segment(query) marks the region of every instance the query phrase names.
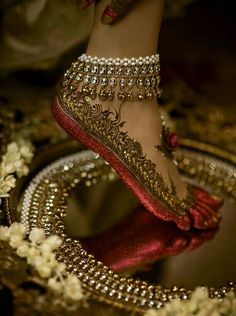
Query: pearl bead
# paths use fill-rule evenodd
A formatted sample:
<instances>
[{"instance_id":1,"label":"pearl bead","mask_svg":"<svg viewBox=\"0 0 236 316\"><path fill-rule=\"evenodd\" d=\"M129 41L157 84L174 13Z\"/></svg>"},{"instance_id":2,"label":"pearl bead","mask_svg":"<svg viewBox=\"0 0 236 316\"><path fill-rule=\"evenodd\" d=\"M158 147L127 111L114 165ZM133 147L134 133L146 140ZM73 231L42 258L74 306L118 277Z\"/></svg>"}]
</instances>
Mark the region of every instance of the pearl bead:
<instances>
[{"instance_id":1,"label":"pearl bead","mask_svg":"<svg viewBox=\"0 0 236 316\"><path fill-rule=\"evenodd\" d=\"M136 66L134 65L152 64L158 62L159 62L159 56L160 55L156 54L150 56L140 57L142 56L135 58L136 57L128 58L122 58L124 59L118 58L108 58L102 57L100 58L96 56L93 57L85 54L82 54L78 59L79 61L90 62L93 64L97 64L96 63L103 65L105 64L108 65L117 65L115 66L124 65L125 63L126 67L128 65Z\"/></svg>"}]
</instances>

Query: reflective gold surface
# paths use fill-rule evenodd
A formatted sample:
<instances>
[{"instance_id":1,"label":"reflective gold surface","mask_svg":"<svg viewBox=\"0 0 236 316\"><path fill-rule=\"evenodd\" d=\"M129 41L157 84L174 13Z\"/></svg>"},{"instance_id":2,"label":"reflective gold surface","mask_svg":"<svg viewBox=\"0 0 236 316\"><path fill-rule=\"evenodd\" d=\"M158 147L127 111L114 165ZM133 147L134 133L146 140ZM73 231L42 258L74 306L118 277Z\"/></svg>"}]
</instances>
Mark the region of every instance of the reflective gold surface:
<instances>
[{"instance_id":1,"label":"reflective gold surface","mask_svg":"<svg viewBox=\"0 0 236 316\"><path fill-rule=\"evenodd\" d=\"M198 250L192 253L176 256L155 264L152 271L146 276L142 274L142 278L146 278L153 283L157 282L163 286L172 286L173 284L186 287L190 289L198 285L219 286L226 285L228 281L235 279L234 260L233 244L235 204L229 201L230 197L226 197L226 201L221 213L223 217L222 228L214 240L208 243ZM214 154L215 148L205 146L201 143L193 143L194 150L190 147L191 141L188 141L188 145L179 152L178 159L184 163L187 167L182 166L183 171L191 177L197 177L202 176L206 185L213 183L216 190L220 186L220 191L230 196L234 195L235 190L229 190L228 184L230 183L235 187L236 172L232 157L224 152L224 161L218 152L218 157ZM75 194L76 199L69 201L69 205L74 207L68 210L68 217L73 218L73 208L83 219L80 226L84 228L84 222L89 223L90 230L83 232L91 234L97 231L92 228L97 228L97 223L93 222L93 218L99 215L103 207L100 199L99 208L94 207L92 208L82 200ZM108 301L115 306L118 303L116 299L106 299L106 294L99 290L91 295L97 299ZM70 142L64 145L64 153L73 151L73 147ZM43 225L47 224L45 228L50 230L49 221L37 222L37 224L33 221L31 225ZM95 187L94 191L84 194L93 198L97 196ZM114 197L117 191L121 200L123 194L113 188L112 191ZM209 167L214 165L217 171L213 174L213 178ZM223 174L224 176L224 185L218 181ZM133 303L129 308L137 310L136 302L134 307ZM222 273L222 264L228 273ZM90 185L85 178L85 185L87 185L87 191ZM82 211L77 211L83 203L84 207ZM109 169L108 165L104 165L104 172ZM195 163L195 173L190 165ZM100 221L101 226L109 227L109 223L105 225ZM196 171L201 164L201 173ZM222 257L231 259L222 262ZM209 182L205 175L210 173ZM124 302L124 306L128 307L130 303ZM70 229L70 225L68 221L66 229ZM127 192L124 192L124 198L127 198ZM86 220L86 208L88 211L88 217ZM63 166L68 172L67 164ZM122 215L118 212L117 219ZM56 151L57 146L50 151ZM62 183L67 180L61 178ZM58 230L52 226L53 231ZM78 232L79 226L75 224ZM113 218L113 223L118 220ZM218 180L212 182L212 178ZM36 208L40 213L40 208ZM200 148L196 153L197 147ZM101 230L106 228L99 227ZM27 181L30 181L31 175ZM96 212L90 211L96 209ZM106 187L103 192L107 191ZM69 264L71 259L66 263ZM67 203L65 199L63 203ZM205 152L202 151L205 147ZM87 201L91 200L88 197ZM64 217L65 213L61 215ZM84 274L86 277L86 270ZM228 161L225 161L226 157Z\"/></svg>"}]
</instances>

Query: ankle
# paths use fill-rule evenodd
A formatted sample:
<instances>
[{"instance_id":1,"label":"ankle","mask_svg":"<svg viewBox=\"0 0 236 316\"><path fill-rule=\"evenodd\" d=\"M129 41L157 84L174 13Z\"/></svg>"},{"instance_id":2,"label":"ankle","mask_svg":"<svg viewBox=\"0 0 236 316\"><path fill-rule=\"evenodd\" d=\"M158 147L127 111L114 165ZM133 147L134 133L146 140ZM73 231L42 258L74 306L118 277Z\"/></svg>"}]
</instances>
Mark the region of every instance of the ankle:
<instances>
[{"instance_id":1,"label":"ankle","mask_svg":"<svg viewBox=\"0 0 236 316\"><path fill-rule=\"evenodd\" d=\"M132 57L136 58L141 56L143 57L152 55L157 52L157 47L156 42L151 43L150 41L148 45L142 44L140 42L136 41L134 45L125 39L113 42L108 39L103 41L99 40L100 36L96 36L93 40L89 42L86 52L86 54L93 56L103 57L108 58L132 58Z\"/></svg>"},{"instance_id":2,"label":"ankle","mask_svg":"<svg viewBox=\"0 0 236 316\"><path fill-rule=\"evenodd\" d=\"M101 24L100 17L107 2L102 0L96 7L94 24L88 45L87 52L90 55L95 55L99 57L124 58L128 58L151 55L156 53L160 27L162 16L163 0L157 0L141 1L131 10L127 16L114 25L109 26Z\"/></svg>"}]
</instances>

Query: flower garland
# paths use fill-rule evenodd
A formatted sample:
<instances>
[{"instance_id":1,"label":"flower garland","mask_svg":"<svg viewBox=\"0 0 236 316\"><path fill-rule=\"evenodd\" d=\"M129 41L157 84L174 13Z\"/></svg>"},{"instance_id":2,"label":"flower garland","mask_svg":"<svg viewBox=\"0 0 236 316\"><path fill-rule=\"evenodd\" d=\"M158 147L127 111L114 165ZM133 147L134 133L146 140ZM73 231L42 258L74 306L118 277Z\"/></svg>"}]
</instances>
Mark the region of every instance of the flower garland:
<instances>
[{"instance_id":1,"label":"flower garland","mask_svg":"<svg viewBox=\"0 0 236 316\"><path fill-rule=\"evenodd\" d=\"M37 228L33 228L29 234L28 238L26 238L26 228L23 224L15 222L10 227L4 226L0 226L0 241L8 242L10 246L14 249L19 257L26 259L27 263L35 269L41 278L45 279L49 288L62 296L63 298L78 301L84 297L82 290L81 283L75 275L66 273L66 265L57 261L55 251L59 248L63 241L56 235L52 235L46 238L44 230ZM9 192L15 187L17 178L27 175L29 171L28 165L32 161L34 149L32 143L21 138L20 138L7 145L6 152L2 157L0 168L0 198L5 198L9 196Z\"/></svg>"},{"instance_id":2,"label":"flower garland","mask_svg":"<svg viewBox=\"0 0 236 316\"><path fill-rule=\"evenodd\" d=\"M150 310L146 312L145 316L211 316L236 316L236 298L234 293L230 293L220 300L215 298L214 299L209 297L209 293L206 287L198 287L192 294L192 298L188 301L181 301L175 300L168 303L159 311L155 310Z\"/></svg>"},{"instance_id":3,"label":"flower garland","mask_svg":"<svg viewBox=\"0 0 236 316\"><path fill-rule=\"evenodd\" d=\"M27 240L26 237L26 228L23 224L15 222L10 227L0 226L0 241L8 242L10 246L14 249L19 257L26 259L27 263L33 267L38 272L39 276L47 281L47 286L64 298L76 301L81 300L84 296L82 290L81 283L75 275L66 273L66 267L64 263L60 263L56 259L55 251L59 248L63 241L56 235L51 235L46 238L44 230L39 228L33 228L30 233Z\"/></svg>"},{"instance_id":4,"label":"flower garland","mask_svg":"<svg viewBox=\"0 0 236 316\"><path fill-rule=\"evenodd\" d=\"M19 139L18 141L11 142L7 147L6 153L2 156L2 160L0 166L0 198L8 197L11 189L15 187L16 183L16 177L20 178L21 177L27 175L29 171L28 164L32 161L34 148L30 142L23 139Z\"/></svg>"}]
</instances>

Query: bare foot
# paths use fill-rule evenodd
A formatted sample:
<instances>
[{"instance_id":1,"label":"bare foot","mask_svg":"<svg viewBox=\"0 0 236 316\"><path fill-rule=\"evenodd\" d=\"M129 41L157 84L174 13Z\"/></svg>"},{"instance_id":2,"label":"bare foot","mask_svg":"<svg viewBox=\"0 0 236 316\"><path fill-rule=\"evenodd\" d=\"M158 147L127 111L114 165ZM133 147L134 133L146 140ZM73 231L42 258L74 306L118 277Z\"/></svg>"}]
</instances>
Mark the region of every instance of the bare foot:
<instances>
[{"instance_id":1,"label":"bare foot","mask_svg":"<svg viewBox=\"0 0 236 316\"><path fill-rule=\"evenodd\" d=\"M113 58L136 57L155 54L157 50L157 44L162 16L163 0L158 0L140 1L136 7L121 21L113 26L105 26L101 24L100 17L107 3L107 0L101 0L96 8L94 24L91 34L87 50L87 55L109 58ZM171 187L171 180L176 188L176 193L180 198L184 198L186 194L186 188L185 184L182 180L174 163L168 160L164 157L154 147L160 144L161 124L159 109L156 100L145 100L143 101L129 102L122 105L121 116L121 120L126 122L123 128L124 131L127 131L129 136L136 139L141 144L143 151L152 162L156 164L156 170L161 173L166 183ZM106 101L102 102L104 109L115 110L119 110L119 102L115 100L111 102ZM95 101L101 103L100 99Z\"/></svg>"},{"instance_id":2,"label":"bare foot","mask_svg":"<svg viewBox=\"0 0 236 316\"><path fill-rule=\"evenodd\" d=\"M148 159L155 163L157 172L161 174L165 182L170 188L174 185L177 196L181 199L185 197L187 192L185 184L181 178L176 166L174 162L164 157L156 148L156 146L161 144L161 118L157 102L154 100L144 100L140 102L139 101L127 102L122 105L120 113L122 122L126 122L125 123L121 131L128 132L129 137L137 140L141 145L144 153ZM116 100L111 102L107 101L101 102L103 101L97 99L94 103L101 103L104 110L107 109L111 111L120 111L120 103Z\"/></svg>"}]
</instances>

